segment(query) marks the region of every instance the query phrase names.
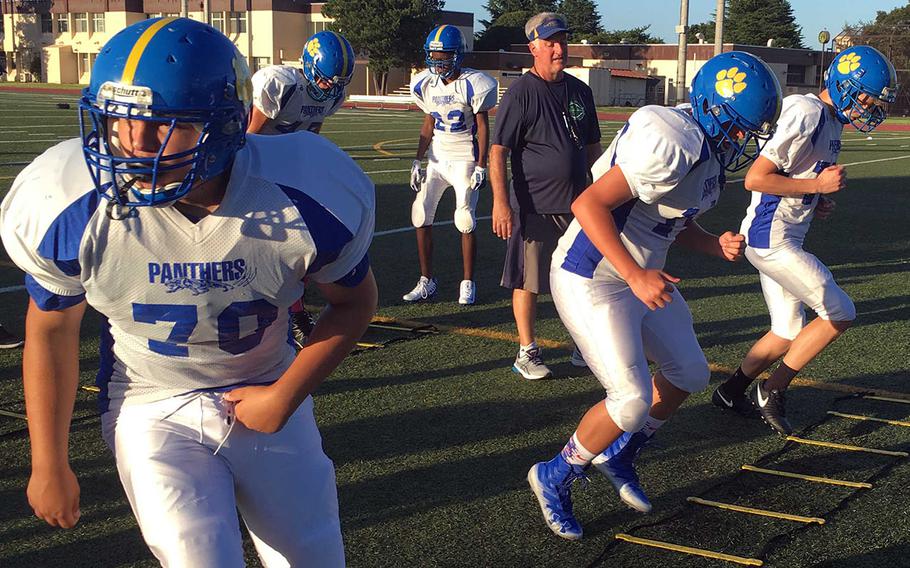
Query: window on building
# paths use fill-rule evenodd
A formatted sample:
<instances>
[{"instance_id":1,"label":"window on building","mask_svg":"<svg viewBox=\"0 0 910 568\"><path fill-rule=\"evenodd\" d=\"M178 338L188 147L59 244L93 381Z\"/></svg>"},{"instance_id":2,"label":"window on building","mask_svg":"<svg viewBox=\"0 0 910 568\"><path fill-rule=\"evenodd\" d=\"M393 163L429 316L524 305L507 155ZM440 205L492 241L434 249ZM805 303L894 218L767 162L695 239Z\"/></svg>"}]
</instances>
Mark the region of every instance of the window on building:
<instances>
[{"instance_id":1,"label":"window on building","mask_svg":"<svg viewBox=\"0 0 910 568\"><path fill-rule=\"evenodd\" d=\"M245 14L240 12L229 12L230 25L230 29L232 33L246 33L247 29L246 24Z\"/></svg>"},{"instance_id":2,"label":"window on building","mask_svg":"<svg viewBox=\"0 0 910 568\"><path fill-rule=\"evenodd\" d=\"M790 64L787 68L787 76L786 81L787 85L801 85L805 84L806 65L800 65Z\"/></svg>"},{"instance_id":3,"label":"window on building","mask_svg":"<svg viewBox=\"0 0 910 568\"><path fill-rule=\"evenodd\" d=\"M79 53L79 67L78 71L81 74L89 73L91 68L91 59L89 53Z\"/></svg>"},{"instance_id":4,"label":"window on building","mask_svg":"<svg viewBox=\"0 0 910 568\"><path fill-rule=\"evenodd\" d=\"M88 32L88 14L84 12L80 13L73 13L74 23L74 29L76 33L83 33Z\"/></svg>"},{"instance_id":5,"label":"window on building","mask_svg":"<svg viewBox=\"0 0 910 568\"><path fill-rule=\"evenodd\" d=\"M147 19L152 19L161 17L163 15L160 13L147 13L146 16Z\"/></svg>"},{"instance_id":6,"label":"window on building","mask_svg":"<svg viewBox=\"0 0 910 568\"><path fill-rule=\"evenodd\" d=\"M255 72L265 67L270 66L271 62L269 57L253 57L252 60L253 68L252 72L256 73Z\"/></svg>"},{"instance_id":7,"label":"window on building","mask_svg":"<svg viewBox=\"0 0 910 568\"><path fill-rule=\"evenodd\" d=\"M57 14L57 33L69 33L69 22L67 13Z\"/></svg>"},{"instance_id":8,"label":"window on building","mask_svg":"<svg viewBox=\"0 0 910 568\"><path fill-rule=\"evenodd\" d=\"M43 13L40 15L41 31L43 33L53 33L53 28L52 17L50 13Z\"/></svg>"},{"instance_id":9,"label":"window on building","mask_svg":"<svg viewBox=\"0 0 910 568\"><path fill-rule=\"evenodd\" d=\"M92 28L94 33L101 33L105 32L105 13L92 13Z\"/></svg>"},{"instance_id":10,"label":"window on building","mask_svg":"<svg viewBox=\"0 0 910 568\"><path fill-rule=\"evenodd\" d=\"M224 12L212 12L210 18L211 22L211 26L217 29L223 33L225 32L225 23Z\"/></svg>"}]
</instances>

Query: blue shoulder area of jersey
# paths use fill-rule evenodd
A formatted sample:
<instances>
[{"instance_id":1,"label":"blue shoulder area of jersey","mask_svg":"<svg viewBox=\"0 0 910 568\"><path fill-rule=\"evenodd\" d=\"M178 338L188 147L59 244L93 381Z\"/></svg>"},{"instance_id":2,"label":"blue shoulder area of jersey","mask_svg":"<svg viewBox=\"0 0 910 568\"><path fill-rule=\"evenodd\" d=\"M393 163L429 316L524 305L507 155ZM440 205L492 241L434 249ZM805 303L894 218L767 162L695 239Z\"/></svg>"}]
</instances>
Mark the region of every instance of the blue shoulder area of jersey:
<instances>
[{"instance_id":1,"label":"blue shoulder area of jersey","mask_svg":"<svg viewBox=\"0 0 910 568\"><path fill-rule=\"evenodd\" d=\"M278 186L297 209L308 229L316 248L316 257L312 264L307 267L307 274L314 274L327 265L337 260L343 249L353 238L353 233L330 211L324 206L300 190L277 183ZM337 283L347 286L356 286L363 278L369 268L368 258L365 254L356 267Z\"/></svg>"},{"instance_id":2,"label":"blue shoulder area of jersey","mask_svg":"<svg viewBox=\"0 0 910 568\"><path fill-rule=\"evenodd\" d=\"M423 96L422 91L423 79L416 81L413 90L414 95L419 99L422 100Z\"/></svg>"},{"instance_id":3,"label":"blue shoulder area of jersey","mask_svg":"<svg viewBox=\"0 0 910 568\"><path fill-rule=\"evenodd\" d=\"M57 267L65 274L69 276L76 276L82 271L78 261L80 243L89 221L98 207L100 196L96 190L92 189L70 204L53 222L48 229L38 247L38 253L43 257L54 262Z\"/></svg>"},{"instance_id":4,"label":"blue shoulder area of jersey","mask_svg":"<svg viewBox=\"0 0 910 568\"><path fill-rule=\"evenodd\" d=\"M827 112L823 109L819 116L819 120L817 125L811 137L811 143L814 147L826 123L827 119Z\"/></svg>"},{"instance_id":5,"label":"blue shoulder area of jersey","mask_svg":"<svg viewBox=\"0 0 910 568\"><path fill-rule=\"evenodd\" d=\"M592 278L597 266L604 257L581 228L568 250L561 267L570 272L586 278ZM621 233L632 210L639 200L638 198L633 198L611 211L618 234Z\"/></svg>"},{"instance_id":6,"label":"blue shoulder area of jersey","mask_svg":"<svg viewBox=\"0 0 910 568\"><path fill-rule=\"evenodd\" d=\"M288 88L288 90L283 94L281 99L279 103L282 109L286 107L291 98L298 88L298 84L295 83Z\"/></svg>"},{"instance_id":7,"label":"blue shoulder area of jersey","mask_svg":"<svg viewBox=\"0 0 910 568\"><path fill-rule=\"evenodd\" d=\"M466 86L467 104L471 106L474 95L474 88L469 78L466 77L465 80Z\"/></svg>"}]
</instances>

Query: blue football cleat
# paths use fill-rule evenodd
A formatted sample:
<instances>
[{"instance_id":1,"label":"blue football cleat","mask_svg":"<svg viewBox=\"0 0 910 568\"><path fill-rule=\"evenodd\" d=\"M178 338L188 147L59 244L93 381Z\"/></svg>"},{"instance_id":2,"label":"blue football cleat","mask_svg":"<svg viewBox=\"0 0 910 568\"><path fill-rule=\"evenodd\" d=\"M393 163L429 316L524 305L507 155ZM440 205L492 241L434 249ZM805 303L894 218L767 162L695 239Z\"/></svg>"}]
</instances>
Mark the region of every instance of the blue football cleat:
<instances>
[{"instance_id":1,"label":"blue football cleat","mask_svg":"<svg viewBox=\"0 0 910 568\"><path fill-rule=\"evenodd\" d=\"M641 487L638 476L634 468L634 460L650 439L640 431L634 434L624 432L618 439L592 462L596 469L608 478L617 491L621 500L633 509L646 514L652 510L652 505Z\"/></svg>"},{"instance_id":2,"label":"blue football cleat","mask_svg":"<svg viewBox=\"0 0 910 568\"><path fill-rule=\"evenodd\" d=\"M582 466L568 464L560 455L556 455L552 460L535 464L528 473L528 481L532 490L537 498L547 525L556 535L569 540L579 540L582 536L582 528L573 514L573 508L571 498L571 485L573 481L580 478L586 480Z\"/></svg>"}]
</instances>

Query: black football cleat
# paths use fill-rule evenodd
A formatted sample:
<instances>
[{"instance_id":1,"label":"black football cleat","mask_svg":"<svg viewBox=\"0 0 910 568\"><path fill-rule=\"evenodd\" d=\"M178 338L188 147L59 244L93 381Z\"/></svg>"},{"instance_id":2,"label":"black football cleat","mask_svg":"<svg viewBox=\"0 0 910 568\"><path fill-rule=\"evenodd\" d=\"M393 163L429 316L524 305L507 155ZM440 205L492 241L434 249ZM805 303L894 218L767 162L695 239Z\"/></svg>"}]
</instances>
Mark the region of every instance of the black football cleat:
<instances>
[{"instance_id":1,"label":"black football cleat","mask_svg":"<svg viewBox=\"0 0 910 568\"><path fill-rule=\"evenodd\" d=\"M0 349L12 349L20 347L24 344L24 341L20 338L7 331L3 326L0 326Z\"/></svg>"},{"instance_id":2,"label":"black football cleat","mask_svg":"<svg viewBox=\"0 0 910 568\"><path fill-rule=\"evenodd\" d=\"M764 422L782 436L787 436L791 434L793 430L786 417L784 392L777 390L766 390L763 386L761 382L756 382L750 391L750 396L754 405Z\"/></svg>"},{"instance_id":3,"label":"black football cleat","mask_svg":"<svg viewBox=\"0 0 910 568\"><path fill-rule=\"evenodd\" d=\"M727 392L722 382L714 391L711 400L714 405L722 409L732 411L741 416L748 418L756 418L758 415L755 407L747 395L743 392L739 393L731 394Z\"/></svg>"}]
</instances>

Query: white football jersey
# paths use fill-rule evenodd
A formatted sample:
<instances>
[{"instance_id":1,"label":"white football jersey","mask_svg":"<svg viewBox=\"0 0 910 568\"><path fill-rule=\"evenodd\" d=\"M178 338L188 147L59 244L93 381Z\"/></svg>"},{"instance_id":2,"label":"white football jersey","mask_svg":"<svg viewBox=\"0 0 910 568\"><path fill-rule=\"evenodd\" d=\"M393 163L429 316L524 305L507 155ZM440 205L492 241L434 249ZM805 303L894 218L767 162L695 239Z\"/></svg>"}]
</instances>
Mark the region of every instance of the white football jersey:
<instances>
[{"instance_id":1,"label":"white football jersey","mask_svg":"<svg viewBox=\"0 0 910 568\"><path fill-rule=\"evenodd\" d=\"M294 67L282 65L273 65L261 69L252 76L253 96L253 103L258 110L271 120L265 124L260 134L279 134L312 129L323 123L324 119L338 110L344 102L345 96L319 102L313 99L308 92L306 80L301 70Z\"/></svg>"},{"instance_id":2,"label":"white football jersey","mask_svg":"<svg viewBox=\"0 0 910 568\"><path fill-rule=\"evenodd\" d=\"M497 82L487 74L468 68L462 68L459 77L447 84L441 77L425 70L412 79L410 87L414 99L419 108L434 118L435 122L432 143L430 149L430 159L456 161L477 161L479 150L477 144L475 114L492 109L497 104L498 88Z\"/></svg>"},{"instance_id":3,"label":"white football jersey","mask_svg":"<svg viewBox=\"0 0 910 568\"><path fill-rule=\"evenodd\" d=\"M795 179L813 179L827 167L836 163L841 147L842 125L822 101L814 94L788 96L784 99L781 113L774 135L762 150L761 155L770 160L777 166L782 174ZM753 191L751 203L741 227L741 233L746 236L747 244L754 248L773 248L785 242L802 243L811 223L818 200L818 194L809 194L799 197L783 197Z\"/></svg>"},{"instance_id":4,"label":"white football jersey","mask_svg":"<svg viewBox=\"0 0 910 568\"><path fill-rule=\"evenodd\" d=\"M715 205L725 182L724 171L715 153L694 118L686 110L647 105L634 113L607 150L592 166L593 179L598 179L615 165L620 166L634 198L612 211L623 244L640 266L650 269L663 269L669 247L688 222L696 218ZM587 236L577 220L573 221L557 245L553 265L584 277L620 282L624 282L610 262L600 253Z\"/></svg>"},{"instance_id":5,"label":"white football jersey","mask_svg":"<svg viewBox=\"0 0 910 568\"><path fill-rule=\"evenodd\" d=\"M47 150L19 174L0 208L3 242L11 258L26 274L27 291L43 310L62 309L85 300L107 319L102 334L98 383L102 390L102 405L148 402L196 390L269 382L278 379L296 356L289 340L288 308L304 294L303 278L355 286L370 268L366 255L374 229L374 188L372 182L346 154L323 137L302 132L286 136L248 136L246 145L237 154L223 201L215 212L194 223L173 207L142 207L137 216L113 221L106 213L107 200L98 196L84 161L80 139L67 140ZM319 170L320 176L302 176L299 172Z\"/></svg>"}]
</instances>

